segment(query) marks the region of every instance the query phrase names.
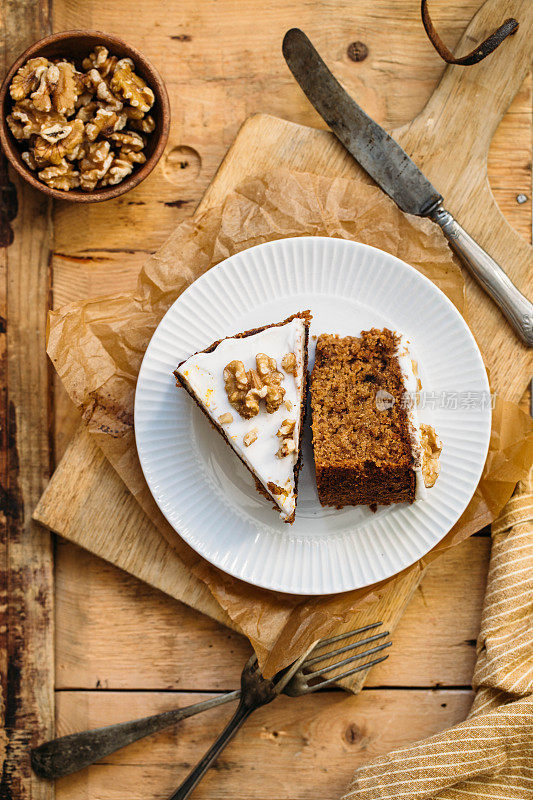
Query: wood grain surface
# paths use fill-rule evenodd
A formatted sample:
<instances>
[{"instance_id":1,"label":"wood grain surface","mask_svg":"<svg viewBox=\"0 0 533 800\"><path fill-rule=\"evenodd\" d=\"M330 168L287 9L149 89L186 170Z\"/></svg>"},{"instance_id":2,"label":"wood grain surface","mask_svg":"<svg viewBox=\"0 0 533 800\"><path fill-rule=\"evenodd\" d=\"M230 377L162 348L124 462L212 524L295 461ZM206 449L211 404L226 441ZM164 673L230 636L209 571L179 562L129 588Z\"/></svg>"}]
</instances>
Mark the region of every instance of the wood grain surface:
<instances>
[{"instance_id":1,"label":"wood grain surface","mask_svg":"<svg viewBox=\"0 0 533 800\"><path fill-rule=\"evenodd\" d=\"M374 118L390 129L403 126L423 109L444 69L421 30L418 0L335 0L273 0L269 2L175 0L138 8L133 15L127 2L52 0L54 31L85 26L116 33L144 51L163 74L171 99L173 121L168 151L150 178L124 198L78 213L65 202L54 206L53 307L75 299L131 288L145 256L159 246L177 223L193 212L243 121L251 114L264 111L300 124L321 127L320 121L292 79L282 59L279 45L285 30L296 24L305 29L344 84ZM472 695L461 687L470 681L488 553L488 540L477 536L431 566L394 636L394 656L370 677L375 686L353 699L328 691L305 707L284 701L252 719L226 753L220 766L197 791L197 797L270 797L312 797L337 797L359 762L448 726L465 717ZM233 687L248 645L236 634L69 543L56 548L56 636L58 732L63 733L193 702L194 693ZM189 721L185 726L123 751L103 765L58 782L57 792L64 800L166 796L201 753L225 718L221 715ZM527 77L494 135L488 154L488 174L491 191L510 225L528 242L531 234L531 80ZM448 45L455 47L482 0L432 0L432 15ZM58 456L62 455L79 421L62 389L56 383L53 437ZM368 44L369 57L359 64L349 61L345 48L355 39ZM18 20L20 36L38 37L27 21L31 17L25 8ZM495 3L497 19L490 21L490 30L506 16L505 3ZM507 359L515 347L501 346ZM517 204L517 194L526 194L526 203ZM473 120L480 131L485 118Z\"/></svg>"},{"instance_id":2,"label":"wood grain surface","mask_svg":"<svg viewBox=\"0 0 533 800\"><path fill-rule=\"evenodd\" d=\"M80 687L129 690L154 690L162 688L180 691L200 689L218 691L236 688L242 666L250 653L250 646L246 639L194 610L181 606L165 595L71 544L60 540L56 576L56 596L57 600L56 687L62 690ZM374 668L369 676L366 686L401 686L410 687L465 686L470 684L475 654L475 643L481 612L490 546L489 538L475 536L450 551L432 565L415 593L394 634L391 658ZM179 626L179 635L172 634Z\"/></svg>"},{"instance_id":3,"label":"wood grain surface","mask_svg":"<svg viewBox=\"0 0 533 800\"><path fill-rule=\"evenodd\" d=\"M51 800L55 788L30 774L29 745L51 735L54 729L53 600L52 546L50 534L32 522L31 513L49 478L53 454L50 445L50 377L44 345L46 313L49 306L51 274L50 253L52 244L49 201L14 178L19 211L12 225L15 241L0 251L0 435L1 536L0 541L0 756L3 765L0 776L0 796L6 800ZM15 4L2 2L2 72L33 40L49 32L48 3L22 0Z\"/></svg>"},{"instance_id":4,"label":"wood grain surface","mask_svg":"<svg viewBox=\"0 0 533 800\"><path fill-rule=\"evenodd\" d=\"M468 690L365 690L356 699L333 691L297 700L281 698L251 717L194 793L195 800L273 800L333 800L341 795L357 766L406 742L423 738L463 720L471 704L473 693ZM232 711L223 707L185 721L180 726L152 737L150 743L137 743L78 774L57 781L57 800L136 800L168 797L212 742L214 730L221 730ZM126 708L123 692L57 693L58 732L63 733L126 719L130 716L153 713L208 698L208 693L168 693L129 693Z\"/></svg>"},{"instance_id":5,"label":"wood grain surface","mask_svg":"<svg viewBox=\"0 0 533 800\"><path fill-rule=\"evenodd\" d=\"M505 252L507 264L524 283L530 281L533 292L533 258L530 246L505 222L488 189L486 160L493 131L525 78L524 55L530 53L530 38L533 33L533 7L522 17L520 32L513 37L513 60L502 62L498 51L488 67L485 62L473 68L474 74L457 67L448 68L426 106L414 120L394 132L395 138L421 163L428 174L443 191L448 205L453 211L460 204L463 214L458 216L482 244L490 239L494 226L498 227L500 252ZM115 494L106 492L107 506L99 489L101 482L109 489L112 479L102 460L97 468L94 452L86 437L77 436L36 512L36 518L48 527L98 554L108 557L114 540L113 563L129 570L123 559L126 554L130 566L135 561L146 572L146 538L123 535L123 525L135 532L139 513L132 503L124 499L121 481L116 479ZM330 133L284 121L276 117L258 114L245 122L200 203L196 214L223 201L227 193L247 177L281 166L329 175L340 175L367 179L361 169ZM526 365L532 362L530 354L516 339L512 331L494 311L493 305L472 281L467 282L467 296L476 310L471 317L471 327L482 347L495 391L513 399L521 397L526 383ZM419 579L419 575L412 573L390 585L379 602L366 609L368 616L357 613L357 624L365 624L379 617L393 631ZM190 591L191 577L179 560L174 562L175 587L181 584L180 596L195 606L196 594ZM471 24L465 38L475 38L487 23L494 3L490 0ZM460 136L465 117L474 110L486 120L483 127L468 126L468 136ZM93 469L96 473L86 494L80 489L84 484L82 477ZM153 541L159 540L156 529L143 516L143 529L150 529ZM95 533L103 514L110 520L99 536ZM178 537L169 529L168 539L179 547ZM516 358L509 360L505 355L512 348ZM351 618L344 629L348 630L355 624ZM365 676L361 674L356 685L361 685ZM105 554L97 549L106 546ZM464 139L465 147L457 146Z\"/></svg>"}]
</instances>

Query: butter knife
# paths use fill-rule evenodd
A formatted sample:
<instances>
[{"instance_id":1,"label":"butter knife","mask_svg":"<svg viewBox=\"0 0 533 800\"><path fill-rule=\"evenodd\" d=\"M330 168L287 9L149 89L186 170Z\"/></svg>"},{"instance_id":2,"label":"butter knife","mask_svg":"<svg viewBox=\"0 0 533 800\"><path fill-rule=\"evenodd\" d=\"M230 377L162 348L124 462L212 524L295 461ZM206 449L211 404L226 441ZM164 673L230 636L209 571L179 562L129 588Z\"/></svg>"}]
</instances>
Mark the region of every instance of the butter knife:
<instances>
[{"instance_id":1,"label":"butter knife","mask_svg":"<svg viewBox=\"0 0 533 800\"><path fill-rule=\"evenodd\" d=\"M286 32L283 43L283 54L292 73L314 107L343 145L374 180L396 203L402 211L431 219L440 226L452 249L498 306L521 340L529 347L533 347L533 305L517 288L502 269L462 227L444 207L442 197L398 143L360 108L332 74L306 35L297 27Z\"/></svg>"}]
</instances>

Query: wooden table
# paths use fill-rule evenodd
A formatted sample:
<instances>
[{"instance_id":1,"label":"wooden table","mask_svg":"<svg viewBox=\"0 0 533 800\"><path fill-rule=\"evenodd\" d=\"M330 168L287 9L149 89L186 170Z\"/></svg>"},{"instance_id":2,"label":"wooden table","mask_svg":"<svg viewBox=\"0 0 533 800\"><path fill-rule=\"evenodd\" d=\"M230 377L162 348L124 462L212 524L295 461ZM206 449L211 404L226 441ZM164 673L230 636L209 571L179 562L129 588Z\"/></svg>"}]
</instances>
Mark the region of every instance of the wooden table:
<instances>
[{"instance_id":1,"label":"wooden table","mask_svg":"<svg viewBox=\"0 0 533 800\"><path fill-rule=\"evenodd\" d=\"M169 148L157 169L143 185L119 200L85 209L83 215L65 202L54 205L17 182L19 209L13 246L2 249L0 335L2 341L1 460L2 507L5 536L0 552L5 605L0 605L0 674L6 758L0 796L8 798L52 798L55 788L31 778L27 757L28 745L54 733L54 700L58 734L164 710L235 686L250 647L240 637L64 541L54 541L30 521L31 513L79 419L48 367L44 351L45 311L75 299L132 287L142 261L196 205L245 117L260 110L306 124L322 125L286 70L279 48L284 30L296 24L306 30L346 85L376 119L390 128L409 120L422 108L444 68L422 32L418 0L240 0L177 0L133 6L128 1L2 1L4 69L32 41L49 32L86 26L119 34L146 53L167 80L173 116ZM285 698L254 715L195 793L197 798L336 798L359 763L447 727L465 717L472 697L470 686L489 552L488 535L480 533L434 563L395 633L393 657L373 671L363 694L352 698L334 690L295 703ZM231 711L221 708L120 752L94 768L57 782L55 792L61 800L166 797L204 750ZM528 78L494 138L488 163L493 191L508 221L531 241L531 83ZM447 43L453 46L482 0L432 0L432 12ZM368 44L369 58L354 64L345 53L354 39Z\"/></svg>"}]
</instances>

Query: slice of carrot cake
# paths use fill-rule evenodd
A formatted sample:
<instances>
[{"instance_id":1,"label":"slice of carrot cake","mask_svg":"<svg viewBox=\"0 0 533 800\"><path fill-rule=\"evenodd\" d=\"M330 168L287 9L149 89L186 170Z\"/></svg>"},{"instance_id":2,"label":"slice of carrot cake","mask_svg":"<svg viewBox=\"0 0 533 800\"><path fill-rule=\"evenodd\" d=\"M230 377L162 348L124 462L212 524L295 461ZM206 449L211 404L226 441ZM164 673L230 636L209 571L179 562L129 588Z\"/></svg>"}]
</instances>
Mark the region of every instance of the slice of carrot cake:
<instances>
[{"instance_id":1,"label":"slice of carrot cake","mask_svg":"<svg viewBox=\"0 0 533 800\"><path fill-rule=\"evenodd\" d=\"M421 387L405 336L387 329L361 332L359 337L324 334L317 339L316 358L311 378L311 400L313 439L318 495L322 505L337 506L367 504L374 508L378 504L409 503L426 496L426 485L433 485L438 475L438 459L442 445L431 427L418 424L415 395Z\"/></svg>"},{"instance_id":2,"label":"slice of carrot cake","mask_svg":"<svg viewBox=\"0 0 533 800\"><path fill-rule=\"evenodd\" d=\"M308 310L293 315L284 321L234 335L218 341L180 363L174 372L178 385L182 385L255 478L257 489L276 504L283 521L292 523L295 517L301 456L300 446L304 415L307 380L307 354L308 332L311 316Z\"/></svg>"}]
</instances>

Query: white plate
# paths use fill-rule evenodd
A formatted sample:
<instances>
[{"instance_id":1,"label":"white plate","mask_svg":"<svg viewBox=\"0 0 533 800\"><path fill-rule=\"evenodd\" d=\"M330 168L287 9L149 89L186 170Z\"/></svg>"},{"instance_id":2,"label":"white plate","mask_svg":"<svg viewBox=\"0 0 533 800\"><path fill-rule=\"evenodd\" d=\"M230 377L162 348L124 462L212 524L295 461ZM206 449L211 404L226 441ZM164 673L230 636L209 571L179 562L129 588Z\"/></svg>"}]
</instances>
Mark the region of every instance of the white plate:
<instances>
[{"instance_id":1,"label":"white plate","mask_svg":"<svg viewBox=\"0 0 533 800\"><path fill-rule=\"evenodd\" d=\"M391 255L370 246L339 239L305 237L280 240L253 247L222 262L194 282L176 301L158 326L147 349L138 378L135 402L135 431L140 462L152 494L169 523L202 556L231 575L268 589L300 594L331 594L364 586L393 575L423 556L444 536L464 511L479 481L487 453L491 422L488 382L481 355L463 318L440 290L416 270ZM425 501L379 508L375 514L365 507L322 508L318 502L308 433L305 445L296 518L292 526L282 523L272 505L257 492L251 476L185 391L176 389L172 371L180 361L224 336L274 322L309 307L313 314L310 342L310 369L314 360L314 334L325 332L354 335L373 326L387 326L407 334L419 365L424 390L431 392L420 417L434 424L442 440L441 474Z\"/></svg>"}]
</instances>

